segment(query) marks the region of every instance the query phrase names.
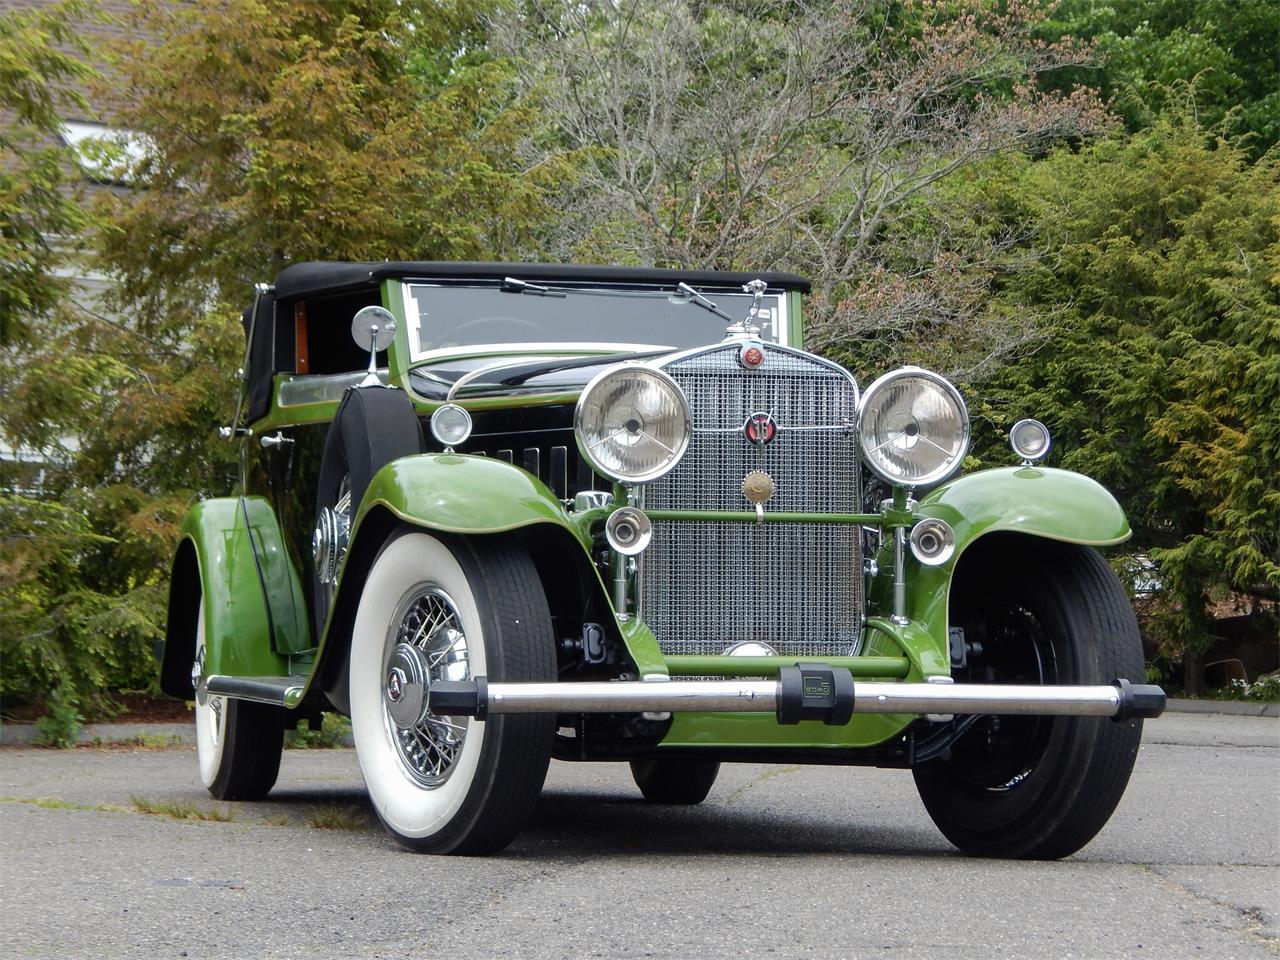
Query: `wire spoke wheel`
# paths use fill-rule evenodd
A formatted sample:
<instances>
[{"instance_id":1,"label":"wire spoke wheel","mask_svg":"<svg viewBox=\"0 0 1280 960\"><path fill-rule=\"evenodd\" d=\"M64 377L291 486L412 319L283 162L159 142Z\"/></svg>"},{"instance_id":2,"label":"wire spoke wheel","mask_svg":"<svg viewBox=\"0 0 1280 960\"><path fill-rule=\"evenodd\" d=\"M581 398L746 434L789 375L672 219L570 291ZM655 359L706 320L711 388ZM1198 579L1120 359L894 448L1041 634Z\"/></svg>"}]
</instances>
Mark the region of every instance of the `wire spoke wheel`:
<instances>
[{"instance_id":1,"label":"wire spoke wheel","mask_svg":"<svg viewBox=\"0 0 1280 960\"><path fill-rule=\"evenodd\" d=\"M405 768L424 788L440 786L450 775L465 741L470 718L438 715L426 711L426 694L432 683L442 680L467 680L472 678L465 631L454 601L437 584L426 583L416 586L405 600L389 631L386 664L387 686L384 711Z\"/></svg>"}]
</instances>

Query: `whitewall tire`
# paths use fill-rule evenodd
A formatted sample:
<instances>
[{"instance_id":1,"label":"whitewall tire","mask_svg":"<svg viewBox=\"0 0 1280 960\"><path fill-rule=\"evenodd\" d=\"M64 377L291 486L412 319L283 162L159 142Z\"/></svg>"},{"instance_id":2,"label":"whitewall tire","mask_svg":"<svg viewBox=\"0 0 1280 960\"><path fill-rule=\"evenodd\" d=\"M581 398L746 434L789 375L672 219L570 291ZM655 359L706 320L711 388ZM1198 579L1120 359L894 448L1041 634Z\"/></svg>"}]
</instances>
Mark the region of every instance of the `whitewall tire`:
<instances>
[{"instance_id":1,"label":"whitewall tire","mask_svg":"<svg viewBox=\"0 0 1280 960\"><path fill-rule=\"evenodd\" d=\"M366 578L353 624L349 689L353 735L360 765L374 809L389 833L404 846L417 851L444 853L488 853L502 848L515 836L533 810L547 769L553 734L552 716L499 716L483 720L437 716L424 709L430 682L486 676L493 680L551 680L556 675L550 612L536 571L526 552L515 543L489 538L447 541L407 527L383 547Z\"/></svg>"}]
</instances>

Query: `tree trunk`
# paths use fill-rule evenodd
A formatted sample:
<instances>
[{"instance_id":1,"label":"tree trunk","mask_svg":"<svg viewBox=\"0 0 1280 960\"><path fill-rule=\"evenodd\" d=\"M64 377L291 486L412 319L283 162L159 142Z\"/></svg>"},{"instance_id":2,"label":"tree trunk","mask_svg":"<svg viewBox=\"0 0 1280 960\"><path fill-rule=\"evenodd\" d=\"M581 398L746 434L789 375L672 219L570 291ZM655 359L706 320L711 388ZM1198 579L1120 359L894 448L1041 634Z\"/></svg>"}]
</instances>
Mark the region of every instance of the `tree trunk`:
<instances>
[{"instance_id":1,"label":"tree trunk","mask_svg":"<svg viewBox=\"0 0 1280 960\"><path fill-rule=\"evenodd\" d=\"M1190 697L1198 697L1203 695L1205 691L1204 676L1204 652L1196 646L1192 645L1185 651L1183 659L1184 681L1185 694Z\"/></svg>"}]
</instances>

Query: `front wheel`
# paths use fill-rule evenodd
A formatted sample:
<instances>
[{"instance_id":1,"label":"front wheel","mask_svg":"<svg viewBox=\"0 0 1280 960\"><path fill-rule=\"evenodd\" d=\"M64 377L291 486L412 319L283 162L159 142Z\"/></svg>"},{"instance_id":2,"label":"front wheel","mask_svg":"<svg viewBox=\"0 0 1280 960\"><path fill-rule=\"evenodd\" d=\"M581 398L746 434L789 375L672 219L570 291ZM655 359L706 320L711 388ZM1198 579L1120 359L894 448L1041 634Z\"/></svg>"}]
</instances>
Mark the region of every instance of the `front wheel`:
<instances>
[{"instance_id":1,"label":"front wheel","mask_svg":"<svg viewBox=\"0 0 1280 960\"><path fill-rule=\"evenodd\" d=\"M924 806L943 834L962 851L978 856L1056 860L1075 852L1091 840L1111 816L1127 784L1139 748L1142 720L1114 721L1103 717L981 717L952 747L948 756L919 765L912 771ZM964 558L951 590L951 626L963 628L971 663L956 679L974 683L1108 684L1119 678L1142 681L1145 664L1135 617L1122 586L1101 555L1087 547L993 534Z\"/></svg>"},{"instance_id":2,"label":"front wheel","mask_svg":"<svg viewBox=\"0 0 1280 960\"><path fill-rule=\"evenodd\" d=\"M432 682L486 676L494 681L549 681L555 678L554 639L547 602L535 566L518 545L493 539L445 540L408 528L385 545L372 566L361 595L353 627L349 692L353 735L361 768L375 810L389 834L405 847L419 852L481 854L503 849L523 826L536 804L549 763L555 722L550 715L500 715L481 720L433 714L427 708L427 693Z\"/></svg>"}]
</instances>

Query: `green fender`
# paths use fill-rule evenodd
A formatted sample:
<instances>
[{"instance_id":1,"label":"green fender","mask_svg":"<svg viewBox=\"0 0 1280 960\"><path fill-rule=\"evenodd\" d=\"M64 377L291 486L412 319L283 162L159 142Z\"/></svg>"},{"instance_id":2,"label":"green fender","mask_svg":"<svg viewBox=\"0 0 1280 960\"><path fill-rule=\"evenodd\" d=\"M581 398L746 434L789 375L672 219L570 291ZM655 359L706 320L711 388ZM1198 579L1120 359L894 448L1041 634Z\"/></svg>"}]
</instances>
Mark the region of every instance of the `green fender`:
<instances>
[{"instance_id":1,"label":"green fender","mask_svg":"<svg viewBox=\"0 0 1280 960\"><path fill-rule=\"evenodd\" d=\"M367 488L353 524L348 552L326 628L317 670L328 673L343 656L346 637L364 581L376 553L398 520L430 531L470 535L498 534L542 526L563 532L566 548L582 552L564 562L579 562L589 570L600 597L612 609L608 594L590 557L593 524L603 519L605 512L598 510L569 514L553 493L533 475L500 459L444 453L416 455L395 460L378 471ZM621 637L638 664L666 672L656 641L648 631L630 631ZM330 677L326 687L340 696L340 689Z\"/></svg>"},{"instance_id":2,"label":"green fender","mask_svg":"<svg viewBox=\"0 0 1280 960\"><path fill-rule=\"evenodd\" d=\"M893 555L889 536L877 558L880 570L869 591L869 652L875 652L880 642L875 633L886 634L906 652L920 676L951 675L948 642L948 602L953 575L966 550L982 536L996 532L1016 532L1048 539L1090 546L1107 546L1125 541L1131 534L1126 516L1114 497L1095 480L1069 471L1036 467L1015 467L976 472L936 488L920 501L914 512L917 517L935 517L947 521L955 531L957 548L947 563L935 567L924 566L907 553L907 616L912 623L899 627L890 621Z\"/></svg>"},{"instance_id":3,"label":"green fender","mask_svg":"<svg viewBox=\"0 0 1280 960\"><path fill-rule=\"evenodd\" d=\"M534 476L500 459L443 453L405 457L388 464L376 473L365 493L352 529L351 544L357 541L364 518L379 506L412 524L441 532L476 534L507 532L539 523L548 523L564 528L587 547L589 540L571 520L557 497Z\"/></svg>"},{"instance_id":4,"label":"green fender","mask_svg":"<svg viewBox=\"0 0 1280 960\"><path fill-rule=\"evenodd\" d=\"M288 655L306 650L311 645L303 592L297 575L289 561L274 512L264 497L215 498L197 503L184 518L171 582L169 629L162 667L163 686L169 693L172 686L182 690L181 674L190 670L193 655L189 615L184 616L183 604L190 605L198 588L205 615L206 673L239 676L271 676L289 674ZM259 547L255 558L250 530Z\"/></svg>"}]
</instances>

